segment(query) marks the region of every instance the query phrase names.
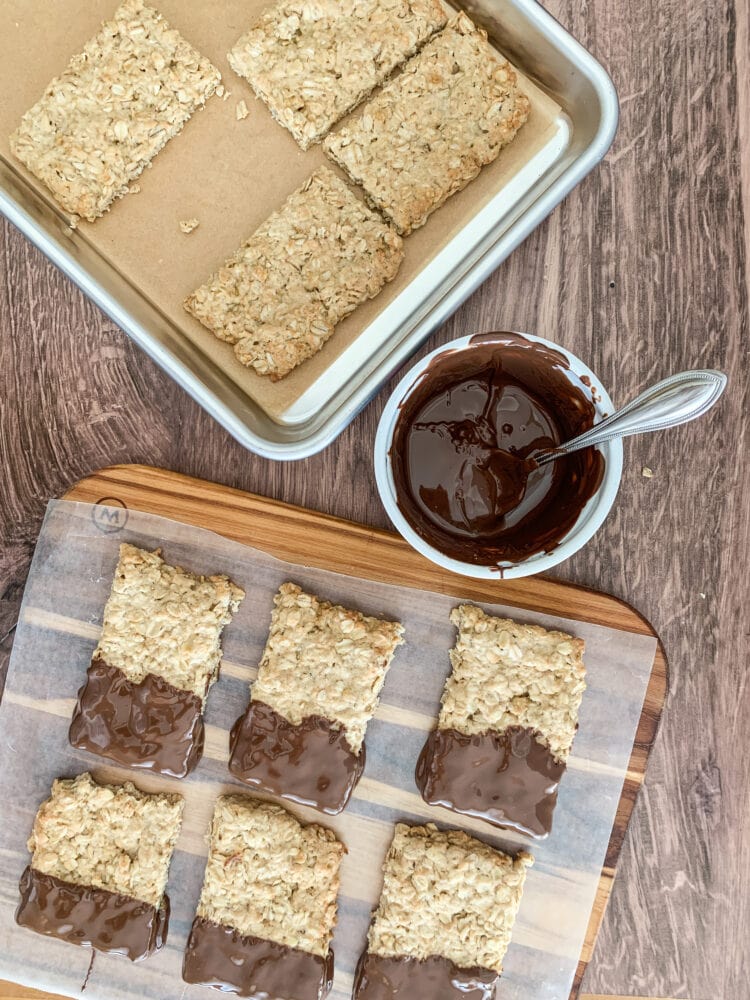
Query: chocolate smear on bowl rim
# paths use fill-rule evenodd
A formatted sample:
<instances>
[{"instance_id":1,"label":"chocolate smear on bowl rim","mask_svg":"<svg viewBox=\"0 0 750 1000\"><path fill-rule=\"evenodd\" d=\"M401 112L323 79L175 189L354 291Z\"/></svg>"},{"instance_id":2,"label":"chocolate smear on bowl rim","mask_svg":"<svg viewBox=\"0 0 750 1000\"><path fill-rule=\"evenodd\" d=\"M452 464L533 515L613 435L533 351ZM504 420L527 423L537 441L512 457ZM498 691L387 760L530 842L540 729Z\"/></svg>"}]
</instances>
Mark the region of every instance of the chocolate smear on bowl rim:
<instances>
[{"instance_id":1,"label":"chocolate smear on bowl rim","mask_svg":"<svg viewBox=\"0 0 750 1000\"><path fill-rule=\"evenodd\" d=\"M533 458L539 451L552 448L594 426L596 406L589 392L571 380L571 366L563 353L513 332L473 336L467 348L447 349L433 359L400 404L389 454L399 510L414 530L431 546L459 562L489 566L522 561L536 554L553 550L565 537L601 484L605 467L604 455L595 448L585 449L539 467Z\"/></svg>"}]
</instances>

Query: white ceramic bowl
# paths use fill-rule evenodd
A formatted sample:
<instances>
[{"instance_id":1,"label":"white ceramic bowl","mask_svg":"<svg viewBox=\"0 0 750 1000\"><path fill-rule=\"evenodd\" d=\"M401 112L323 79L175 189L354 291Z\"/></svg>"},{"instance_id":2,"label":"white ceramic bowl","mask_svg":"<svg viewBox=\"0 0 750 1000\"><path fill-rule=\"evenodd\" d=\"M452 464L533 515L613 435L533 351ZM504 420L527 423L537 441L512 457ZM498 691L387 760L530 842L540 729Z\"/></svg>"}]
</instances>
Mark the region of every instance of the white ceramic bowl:
<instances>
[{"instance_id":1,"label":"white ceramic bowl","mask_svg":"<svg viewBox=\"0 0 750 1000\"><path fill-rule=\"evenodd\" d=\"M515 563L500 563L501 575L497 567L470 564L451 558L423 540L406 519L399 508L391 464L390 451L394 431L401 405L408 397L425 370L436 356L450 350L472 349L471 336L466 336L439 347L406 373L388 400L379 423L374 450L375 473L380 496L388 514L400 534L417 550L433 562L455 573L470 577L490 579L524 577L545 571L567 559L585 545L603 523L611 508L618 490L622 473L623 451L621 439L599 446L605 460L605 470L599 489L584 507L575 524L550 553L541 552ZM612 413L614 408L607 392L593 372L577 357L553 342L525 333L523 337L564 354L570 365L569 379L593 398L598 420ZM589 384L585 386L580 380L584 376Z\"/></svg>"}]
</instances>

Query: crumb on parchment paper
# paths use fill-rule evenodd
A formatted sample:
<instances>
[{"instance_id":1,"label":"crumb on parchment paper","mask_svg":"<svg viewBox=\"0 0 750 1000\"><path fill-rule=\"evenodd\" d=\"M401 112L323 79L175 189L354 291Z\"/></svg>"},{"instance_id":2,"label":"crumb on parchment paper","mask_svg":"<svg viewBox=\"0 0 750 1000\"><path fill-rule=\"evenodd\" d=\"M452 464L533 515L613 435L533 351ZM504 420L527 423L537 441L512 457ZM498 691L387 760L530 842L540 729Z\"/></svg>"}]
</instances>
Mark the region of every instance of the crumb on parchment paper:
<instances>
[{"instance_id":1,"label":"crumb on parchment paper","mask_svg":"<svg viewBox=\"0 0 750 1000\"><path fill-rule=\"evenodd\" d=\"M179 224L180 230L185 234L191 234L200 224L199 220L193 217L189 219L180 221Z\"/></svg>"},{"instance_id":2,"label":"crumb on parchment paper","mask_svg":"<svg viewBox=\"0 0 750 1000\"><path fill-rule=\"evenodd\" d=\"M246 103L244 100L240 100L237 105L235 111L237 121L241 121L247 118L249 114L249 111Z\"/></svg>"}]
</instances>

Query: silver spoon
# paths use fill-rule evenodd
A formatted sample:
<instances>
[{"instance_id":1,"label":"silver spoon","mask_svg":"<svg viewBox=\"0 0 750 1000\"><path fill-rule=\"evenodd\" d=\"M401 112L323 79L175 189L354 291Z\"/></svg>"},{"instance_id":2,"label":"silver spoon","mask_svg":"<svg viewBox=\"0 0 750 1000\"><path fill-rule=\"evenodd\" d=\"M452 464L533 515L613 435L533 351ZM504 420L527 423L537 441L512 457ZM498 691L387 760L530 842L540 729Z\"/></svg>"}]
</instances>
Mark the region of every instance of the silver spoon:
<instances>
[{"instance_id":1,"label":"silver spoon","mask_svg":"<svg viewBox=\"0 0 750 1000\"><path fill-rule=\"evenodd\" d=\"M697 370L679 373L659 382L642 393L629 403L582 434L552 449L542 451L531 456L537 465L541 466L580 449L601 444L616 438L665 429L688 422L704 414L718 401L727 384L727 375L715 370Z\"/></svg>"}]
</instances>

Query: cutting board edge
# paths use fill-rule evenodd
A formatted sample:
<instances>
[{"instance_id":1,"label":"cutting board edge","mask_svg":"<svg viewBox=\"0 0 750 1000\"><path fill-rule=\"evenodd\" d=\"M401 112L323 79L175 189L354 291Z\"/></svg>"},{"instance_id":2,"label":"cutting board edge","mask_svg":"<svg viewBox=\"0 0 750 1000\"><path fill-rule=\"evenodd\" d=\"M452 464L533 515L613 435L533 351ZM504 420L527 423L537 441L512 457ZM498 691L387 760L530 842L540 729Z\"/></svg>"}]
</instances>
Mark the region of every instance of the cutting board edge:
<instances>
[{"instance_id":1,"label":"cutting board edge","mask_svg":"<svg viewBox=\"0 0 750 1000\"><path fill-rule=\"evenodd\" d=\"M626 618L629 627L622 629L652 636L662 645L657 631L645 615L622 598L579 584L541 575L514 580L480 581L455 574L436 566L415 550L397 533L283 501L158 467L135 463L108 466L91 473L70 486L61 499L96 503L106 499L115 499L113 494L99 493L100 488L115 486L133 489L132 476L145 477L137 485L137 489L149 492L160 492L144 480L155 475L197 487L206 487L231 496L262 509L290 512L320 522L330 530L344 528L370 541L375 538L387 545L398 547L424 569L451 579L456 589L487 589L483 584L509 592L503 596L502 603L515 604L513 598L516 592L536 584L586 594L619 608ZM572 613L568 618L598 623L599 616L595 607L590 615L584 619ZM668 663L662 647L665 676L668 677ZM542 610L530 595L535 610ZM173 516L159 510L160 516Z\"/></svg>"}]
</instances>

